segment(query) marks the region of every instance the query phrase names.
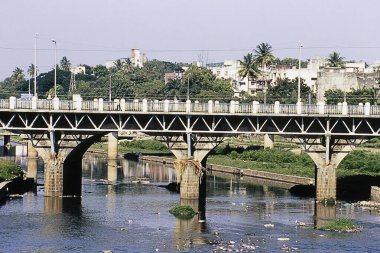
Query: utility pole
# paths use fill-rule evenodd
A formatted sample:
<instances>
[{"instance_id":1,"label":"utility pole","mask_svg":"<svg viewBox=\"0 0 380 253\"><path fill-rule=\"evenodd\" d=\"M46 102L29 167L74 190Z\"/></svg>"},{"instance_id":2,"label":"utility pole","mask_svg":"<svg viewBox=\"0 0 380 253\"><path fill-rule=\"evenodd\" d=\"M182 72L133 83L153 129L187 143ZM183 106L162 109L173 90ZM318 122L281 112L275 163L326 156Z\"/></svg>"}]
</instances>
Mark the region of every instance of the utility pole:
<instances>
[{"instance_id":1,"label":"utility pole","mask_svg":"<svg viewBox=\"0 0 380 253\"><path fill-rule=\"evenodd\" d=\"M190 98L189 91L190 84L189 86L189 74L188 76L188 80L187 85L188 83L187 90L187 100L191 99Z\"/></svg>"},{"instance_id":2,"label":"utility pole","mask_svg":"<svg viewBox=\"0 0 380 253\"><path fill-rule=\"evenodd\" d=\"M37 97L37 45L38 33L35 33L34 40L35 38L34 53L34 96Z\"/></svg>"},{"instance_id":3,"label":"utility pole","mask_svg":"<svg viewBox=\"0 0 380 253\"><path fill-rule=\"evenodd\" d=\"M55 57L54 74L54 91L55 99L57 96L57 91L56 87L57 83L57 43L55 39L50 40L53 42L55 46L54 51L55 51L54 53Z\"/></svg>"},{"instance_id":4,"label":"utility pole","mask_svg":"<svg viewBox=\"0 0 380 253\"><path fill-rule=\"evenodd\" d=\"M112 100L112 92L111 94L112 90L111 92L112 87L111 76L110 74L109 83L109 102L113 101Z\"/></svg>"},{"instance_id":5,"label":"utility pole","mask_svg":"<svg viewBox=\"0 0 380 253\"><path fill-rule=\"evenodd\" d=\"M298 100L296 101L301 102L301 82L300 78L301 72L301 50L303 46L301 42L299 42L299 56L298 73Z\"/></svg>"}]
</instances>

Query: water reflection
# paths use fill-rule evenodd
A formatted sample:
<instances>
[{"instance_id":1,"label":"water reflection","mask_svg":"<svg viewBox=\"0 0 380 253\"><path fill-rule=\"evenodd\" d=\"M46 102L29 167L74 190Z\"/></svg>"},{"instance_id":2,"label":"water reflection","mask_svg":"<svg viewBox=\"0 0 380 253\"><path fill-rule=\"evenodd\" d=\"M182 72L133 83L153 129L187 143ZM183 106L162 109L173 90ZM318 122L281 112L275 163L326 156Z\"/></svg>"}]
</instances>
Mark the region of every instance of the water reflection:
<instances>
[{"instance_id":1,"label":"water reflection","mask_svg":"<svg viewBox=\"0 0 380 253\"><path fill-rule=\"evenodd\" d=\"M203 245L209 243L204 233L208 231L207 230L205 200L196 200L180 199L180 205L186 205L191 207L199 213L190 219L182 219L176 218L174 233L173 244L174 248L178 250L182 250L189 249L193 245Z\"/></svg>"},{"instance_id":2,"label":"water reflection","mask_svg":"<svg viewBox=\"0 0 380 253\"><path fill-rule=\"evenodd\" d=\"M325 205L322 203L317 203L316 201L315 206L315 214L314 212L315 217L314 224L315 228L318 228L323 226L330 222L332 218L333 219L336 218L336 206L334 205Z\"/></svg>"},{"instance_id":3,"label":"water reflection","mask_svg":"<svg viewBox=\"0 0 380 253\"><path fill-rule=\"evenodd\" d=\"M77 217L80 217L82 213L82 202L81 198L75 197L44 197L44 213L47 215L53 215L65 213L73 215Z\"/></svg>"}]
</instances>

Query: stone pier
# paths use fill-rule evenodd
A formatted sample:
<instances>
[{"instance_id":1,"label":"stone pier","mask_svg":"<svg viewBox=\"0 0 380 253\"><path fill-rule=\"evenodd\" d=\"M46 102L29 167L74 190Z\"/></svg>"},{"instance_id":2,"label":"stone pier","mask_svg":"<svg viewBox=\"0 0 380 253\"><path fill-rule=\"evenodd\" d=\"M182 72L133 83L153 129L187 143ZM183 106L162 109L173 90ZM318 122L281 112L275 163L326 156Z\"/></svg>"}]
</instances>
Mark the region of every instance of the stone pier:
<instances>
[{"instance_id":1,"label":"stone pier","mask_svg":"<svg viewBox=\"0 0 380 253\"><path fill-rule=\"evenodd\" d=\"M10 143L10 135L4 135L4 139L3 152L4 156L8 156L10 153L11 144Z\"/></svg>"},{"instance_id":2,"label":"stone pier","mask_svg":"<svg viewBox=\"0 0 380 253\"><path fill-rule=\"evenodd\" d=\"M177 169L178 180L180 183L180 195L181 199L188 199L192 200L199 199L200 191L200 186L202 183L203 176L203 172L202 167L200 163L193 160L179 160L175 162L176 171Z\"/></svg>"},{"instance_id":3,"label":"stone pier","mask_svg":"<svg viewBox=\"0 0 380 253\"><path fill-rule=\"evenodd\" d=\"M36 184L37 182L37 178L38 160L38 153L36 149L33 146L31 142L28 142L27 147L27 177L33 179Z\"/></svg>"},{"instance_id":4,"label":"stone pier","mask_svg":"<svg viewBox=\"0 0 380 253\"><path fill-rule=\"evenodd\" d=\"M332 165L321 165L317 166L316 164L315 169L315 174L316 194L316 198L318 201L325 200L333 199L334 201L336 198L336 166Z\"/></svg>"},{"instance_id":5,"label":"stone pier","mask_svg":"<svg viewBox=\"0 0 380 253\"><path fill-rule=\"evenodd\" d=\"M272 134L265 134L264 137L264 149L273 149L274 147L274 135Z\"/></svg>"},{"instance_id":6,"label":"stone pier","mask_svg":"<svg viewBox=\"0 0 380 253\"><path fill-rule=\"evenodd\" d=\"M118 150L118 134L117 132L113 132L108 134L108 144L107 169L108 169L107 178L109 183L115 183L117 180L117 170Z\"/></svg>"}]
</instances>

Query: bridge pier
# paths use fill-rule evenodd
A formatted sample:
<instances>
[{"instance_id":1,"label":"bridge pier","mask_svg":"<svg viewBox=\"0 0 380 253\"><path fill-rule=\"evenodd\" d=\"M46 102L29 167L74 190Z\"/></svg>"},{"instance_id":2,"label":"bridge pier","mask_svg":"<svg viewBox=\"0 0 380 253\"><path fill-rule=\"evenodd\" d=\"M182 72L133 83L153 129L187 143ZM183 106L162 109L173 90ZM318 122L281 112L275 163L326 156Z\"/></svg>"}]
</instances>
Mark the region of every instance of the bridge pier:
<instances>
[{"instance_id":1,"label":"bridge pier","mask_svg":"<svg viewBox=\"0 0 380 253\"><path fill-rule=\"evenodd\" d=\"M4 135L3 148L3 154L4 156L8 156L10 153L11 144L10 143L10 135Z\"/></svg>"},{"instance_id":2,"label":"bridge pier","mask_svg":"<svg viewBox=\"0 0 380 253\"><path fill-rule=\"evenodd\" d=\"M300 144L304 147L305 151L315 163L315 177L316 197L316 201L320 202L331 201L336 201L336 169L342 160L355 148L354 144L356 140L342 139L335 139L328 135L318 139L314 138L302 139Z\"/></svg>"},{"instance_id":3,"label":"bridge pier","mask_svg":"<svg viewBox=\"0 0 380 253\"><path fill-rule=\"evenodd\" d=\"M274 147L274 135L272 134L265 134L264 137L264 149L273 149Z\"/></svg>"},{"instance_id":4,"label":"bridge pier","mask_svg":"<svg viewBox=\"0 0 380 253\"><path fill-rule=\"evenodd\" d=\"M108 134L108 147L107 166L107 178L109 183L115 183L117 180L117 170L118 150L118 133L116 132L112 132Z\"/></svg>"},{"instance_id":5,"label":"bridge pier","mask_svg":"<svg viewBox=\"0 0 380 253\"><path fill-rule=\"evenodd\" d=\"M81 196L82 174L82 158L87 149L95 142L100 140L102 134L89 136L87 135L65 134L61 132L52 131L47 134L40 134L30 135L27 137L44 162L44 193L45 197L79 196Z\"/></svg>"},{"instance_id":6,"label":"bridge pier","mask_svg":"<svg viewBox=\"0 0 380 253\"><path fill-rule=\"evenodd\" d=\"M190 134L186 134L185 136L161 136L161 142L165 143L178 160L175 162L175 166L177 173L177 182L180 183L180 198L183 199L193 200L202 199L206 194L206 173L205 175L206 162L209 152L223 141L223 137L208 137L194 136Z\"/></svg>"},{"instance_id":7,"label":"bridge pier","mask_svg":"<svg viewBox=\"0 0 380 253\"><path fill-rule=\"evenodd\" d=\"M37 182L37 178L38 160L38 153L36 149L35 149L30 141L28 141L27 148L27 156L28 154L27 161L27 177L33 179L36 184Z\"/></svg>"}]
</instances>

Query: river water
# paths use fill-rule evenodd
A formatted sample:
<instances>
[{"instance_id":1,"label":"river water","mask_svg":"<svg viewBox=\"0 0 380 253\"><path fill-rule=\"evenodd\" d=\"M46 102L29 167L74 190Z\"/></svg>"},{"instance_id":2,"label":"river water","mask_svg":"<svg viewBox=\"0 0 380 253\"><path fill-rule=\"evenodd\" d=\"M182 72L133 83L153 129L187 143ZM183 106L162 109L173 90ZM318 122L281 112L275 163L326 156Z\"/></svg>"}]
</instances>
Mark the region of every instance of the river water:
<instances>
[{"instance_id":1,"label":"river water","mask_svg":"<svg viewBox=\"0 0 380 253\"><path fill-rule=\"evenodd\" d=\"M10 200L0 205L0 252L101 252L106 249L115 252L220 252L230 250L237 252L281 252L285 250L296 252L380 252L380 216L378 210L364 209L341 203L334 209L315 206L313 198L300 198L290 195L285 185L280 185L273 182L242 179L229 175L208 175L205 212L189 220L178 220L167 211L175 205L180 203L179 195L159 186L175 181L175 171L169 166L140 162L134 162L121 159L119 163L117 185L104 184L107 174L105 157L94 155L86 155L83 161L83 198L44 198L42 186L34 192L26 193L23 198ZM323 222L325 217L351 217L358 225L363 226L363 231L358 233L340 233L317 230L313 228L316 221ZM145 185L132 183L133 178L150 177L150 184ZM40 164L38 173L38 183L43 183L43 169ZM305 222L307 227L297 227L296 222ZM17 162L25 164L24 159L18 157ZM189 203L196 208L198 203Z\"/></svg>"}]
</instances>

